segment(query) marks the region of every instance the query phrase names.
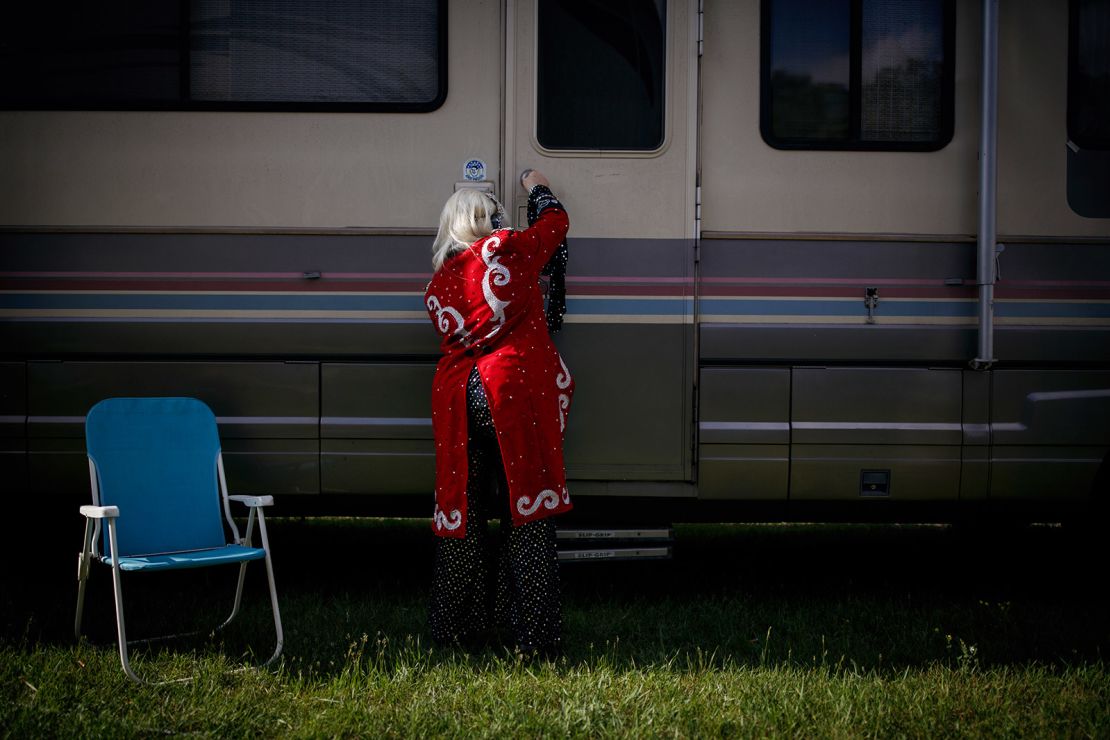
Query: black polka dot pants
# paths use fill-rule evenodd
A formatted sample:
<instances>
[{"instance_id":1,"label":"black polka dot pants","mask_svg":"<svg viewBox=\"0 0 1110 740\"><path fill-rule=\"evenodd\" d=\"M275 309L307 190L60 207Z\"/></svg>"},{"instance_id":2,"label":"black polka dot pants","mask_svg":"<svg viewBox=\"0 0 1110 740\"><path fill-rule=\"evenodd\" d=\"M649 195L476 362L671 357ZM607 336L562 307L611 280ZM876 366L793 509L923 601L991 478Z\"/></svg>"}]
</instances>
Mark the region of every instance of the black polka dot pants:
<instances>
[{"instance_id":1,"label":"black polka dot pants","mask_svg":"<svg viewBox=\"0 0 1110 740\"><path fill-rule=\"evenodd\" d=\"M489 636L495 629L508 628L517 647L525 651L558 649L561 636L560 585L554 522L549 518L514 527L511 522L504 470L484 389L475 367L467 382L468 444L467 523L464 539L436 537L436 552L429 623L433 638L440 642L474 642ZM500 530L492 533L487 523L490 518L500 519Z\"/></svg>"}]
</instances>

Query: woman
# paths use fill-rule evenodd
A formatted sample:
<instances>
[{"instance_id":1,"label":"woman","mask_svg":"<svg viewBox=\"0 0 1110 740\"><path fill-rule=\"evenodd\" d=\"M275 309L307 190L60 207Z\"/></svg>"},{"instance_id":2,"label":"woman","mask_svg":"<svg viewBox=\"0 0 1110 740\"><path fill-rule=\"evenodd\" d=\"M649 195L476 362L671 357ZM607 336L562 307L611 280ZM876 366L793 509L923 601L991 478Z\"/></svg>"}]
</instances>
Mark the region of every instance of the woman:
<instances>
[{"instance_id":1,"label":"woman","mask_svg":"<svg viewBox=\"0 0 1110 740\"><path fill-rule=\"evenodd\" d=\"M436 447L436 501L432 529L438 536L430 619L433 638L442 642L474 642L499 625L509 626L519 651L548 654L558 651L562 626L554 523L548 517L571 509L563 458L563 433L573 391L573 380L549 336L538 277L563 241L570 222L541 172L526 169L520 182L529 194L529 214L535 214L534 224L521 232L503 227L504 210L492 195L472 189L459 190L445 203L433 249L435 274L425 293L425 305L442 338L442 356L432 385L433 430ZM502 520L497 549L486 525L489 517ZM492 566L494 549L500 550L498 568Z\"/></svg>"}]
</instances>

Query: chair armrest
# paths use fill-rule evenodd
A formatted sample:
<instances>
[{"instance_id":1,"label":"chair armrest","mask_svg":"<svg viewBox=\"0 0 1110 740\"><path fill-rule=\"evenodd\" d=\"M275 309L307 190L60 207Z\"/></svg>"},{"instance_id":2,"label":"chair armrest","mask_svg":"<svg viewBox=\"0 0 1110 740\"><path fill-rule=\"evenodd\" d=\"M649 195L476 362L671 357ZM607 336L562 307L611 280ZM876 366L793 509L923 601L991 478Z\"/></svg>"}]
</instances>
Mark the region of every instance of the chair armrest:
<instances>
[{"instance_id":1,"label":"chair armrest","mask_svg":"<svg viewBox=\"0 0 1110 740\"><path fill-rule=\"evenodd\" d=\"M119 515L119 510L117 506L102 506L84 505L80 507L80 513L86 517L95 519L112 518L117 518Z\"/></svg>"},{"instance_id":2,"label":"chair armrest","mask_svg":"<svg viewBox=\"0 0 1110 740\"><path fill-rule=\"evenodd\" d=\"M240 502L246 506L251 508L269 506L273 504L273 496L269 495L256 496L246 495L228 495L229 500Z\"/></svg>"}]
</instances>

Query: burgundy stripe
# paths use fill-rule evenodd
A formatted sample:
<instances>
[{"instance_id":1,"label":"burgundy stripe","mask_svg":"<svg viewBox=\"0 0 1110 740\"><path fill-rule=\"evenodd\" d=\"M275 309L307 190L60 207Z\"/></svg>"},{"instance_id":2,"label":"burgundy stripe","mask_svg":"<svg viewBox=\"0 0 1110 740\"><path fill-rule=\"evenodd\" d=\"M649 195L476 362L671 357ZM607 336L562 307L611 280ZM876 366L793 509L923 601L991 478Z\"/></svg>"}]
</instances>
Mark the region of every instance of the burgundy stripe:
<instances>
[{"instance_id":1,"label":"burgundy stripe","mask_svg":"<svg viewBox=\"0 0 1110 740\"><path fill-rule=\"evenodd\" d=\"M663 284L693 284L694 280L692 277L642 277L620 276L571 276L567 275L567 283L602 283L617 284L621 283L636 284L648 284L652 283Z\"/></svg>"},{"instance_id":2,"label":"burgundy stripe","mask_svg":"<svg viewBox=\"0 0 1110 740\"><path fill-rule=\"evenodd\" d=\"M568 295L592 296L601 295L680 297L692 296L692 286L680 285L669 286L665 285L624 285L608 284L606 285L586 285L568 286Z\"/></svg>"},{"instance_id":3,"label":"burgundy stripe","mask_svg":"<svg viewBox=\"0 0 1110 740\"><path fill-rule=\"evenodd\" d=\"M700 280L704 284L745 285L849 285L853 286L872 285L909 285L932 286L942 285L943 281L935 280L871 277L836 278L775 277L705 277ZM1078 288L1105 289L1110 288L1110 281L1088 280L1058 281L1046 280L1000 280L996 286L1018 286L1030 288ZM963 280L962 285L974 287L974 279Z\"/></svg>"},{"instance_id":4,"label":"burgundy stripe","mask_svg":"<svg viewBox=\"0 0 1110 740\"><path fill-rule=\"evenodd\" d=\"M97 290L127 292L170 291L191 292L206 291L258 292L269 291L294 292L423 292L428 281L334 281L326 279L315 280L277 281L258 280L254 281L229 280L225 281L149 280L95 280L24 280L17 283L0 281L0 287L10 289L44 291Z\"/></svg>"},{"instance_id":5,"label":"burgundy stripe","mask_svg":"<svg viewBox=\"0 0 1110 740\"><path fill-rule=\"evenodd\" d=\"M228 279L246 280L303 279L303 272L118 272L72 271L16 272L0 272L0 278L27 278L130 279L134 278L153 279L176 279L181 280ZM431 277L431 271L422 273L398 273L394 272L382 273L334 273L327 276L351 279L422 279L426 281Z\"/></svg>"},{"instance_id":6,"label":"burgundy stripe","mask_svg":"<svg viewBox=\"0 0 1110 740\"><path fill-rule=\"evenodd\" d=\"M714 286L705 288L700 295L707 297L751 297L768 296L827 297L862 298L862 286L851 288L823 287L769 286L747 288ZM1055 300L1110 300L1110 290L1094 288L1088 289L1033 289L996 286L995 297L1002 299ZM930 287L890 286L876 281L870 284L880 288L880 298L904 298L975 299L979 293L975 286Z\"/></svg>"},{"instance_id":7,"label":"burgundy stripe","mask_svg":"<svg viewBox=\"0 0 1110 740\"><path fill-rule=\"evenodd\" d=\"M872 285L934 285L943 284L943 281L934 280L899 278L873 277L835 278L783 277L704 277L701 281L706 284L725 284L748 285L782 284L787 285L799 284L818 285L847 285L858 286L863 284Z\"/></svg>"}]
</instances>

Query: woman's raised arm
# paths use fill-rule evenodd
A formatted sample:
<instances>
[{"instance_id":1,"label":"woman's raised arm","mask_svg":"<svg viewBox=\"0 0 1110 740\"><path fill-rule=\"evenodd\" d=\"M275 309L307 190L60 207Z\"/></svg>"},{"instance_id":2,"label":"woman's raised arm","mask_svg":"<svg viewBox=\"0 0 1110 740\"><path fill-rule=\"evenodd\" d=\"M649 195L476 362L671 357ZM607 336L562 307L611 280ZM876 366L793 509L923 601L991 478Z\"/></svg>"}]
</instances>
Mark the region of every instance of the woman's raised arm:
<instances>
[{"instance_id":1,"label":"woman's raised arm","mask_svg":"<svg viewBox=\"0 0 1110 740\"><path fill-rule=\"evenodd\" d=\"M565 239L569 226L569 220L562 204L551 191L549 182L545 176L537 170L529 169L523 172L520 179L521 185L529 194L528 205L529 227L519 235L523 240L522 249L528 252L534 267L537 271L543 268Z\"/></svg>"}]
</instances>

